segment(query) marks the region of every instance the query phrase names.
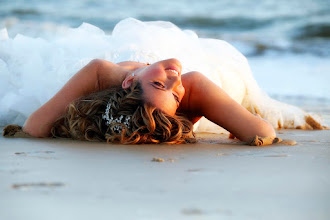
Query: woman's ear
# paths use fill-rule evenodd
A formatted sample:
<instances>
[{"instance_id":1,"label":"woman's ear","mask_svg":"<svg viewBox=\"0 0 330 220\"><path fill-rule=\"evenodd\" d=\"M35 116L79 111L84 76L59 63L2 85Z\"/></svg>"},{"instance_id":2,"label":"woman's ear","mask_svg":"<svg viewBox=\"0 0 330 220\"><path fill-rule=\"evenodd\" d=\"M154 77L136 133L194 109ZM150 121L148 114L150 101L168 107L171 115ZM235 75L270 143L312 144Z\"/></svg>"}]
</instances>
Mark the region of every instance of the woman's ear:
<instances>
[{"instance_id":1,"label":"woman's ear","mask_svg":"<svg viewBox=\"0 0 330 220\"><path fill-rule=\"evenodd\" d=\"M129 88L132 84L134 80L135 77L131 75L129 75L129 77L128 75L122 83L122 88L125 89Z\"/></svg>"}]
</instances>

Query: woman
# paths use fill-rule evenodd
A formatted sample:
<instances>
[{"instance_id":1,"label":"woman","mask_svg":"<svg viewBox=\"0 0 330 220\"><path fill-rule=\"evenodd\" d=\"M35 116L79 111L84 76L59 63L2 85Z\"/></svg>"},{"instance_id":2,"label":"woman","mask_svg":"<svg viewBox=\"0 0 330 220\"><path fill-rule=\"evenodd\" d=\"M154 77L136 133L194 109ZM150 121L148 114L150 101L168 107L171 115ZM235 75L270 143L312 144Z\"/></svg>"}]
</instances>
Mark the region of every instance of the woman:
<instances>
[{"instance_id":1,"label":"woman","mask_svg":"<svg viewBox=\"0 0 330 220\"><path fill-rule=\"evenodd\" d=\"M174 143L186 142L191 139L192 125L186 120L181 121L175 117L176 112L185 116L192 124L204 116L226 129L242 141L249 142L257 135L262 137L269 136L274 138L276 136L273 127L267 122L258 117L253 115L232 99L220 88L213 83L202 74L197 72L186 73L181 79L181 63L175 59L168 59L148 65L132 62L127 62L116 64L102 60L94 60L77 73L53 98L35 112L27 119L23 130L33 136L38 137L49 137L53 129L53 135L67 136L82 139L93 139L94 135L87 133L93 129L92 133L101 134L94 137L102 140L102 134L110 137L110 141L118 140L123 143L155 143L159 142ZM78 124L81 117L92 117L90 113L82 113L78 106L93 100L84 97L70 108L76 109L77 113L69 115L59 121L60 125L53 127L56 120L65 114L67 106L73 101L94 92L102 91L108 88L120 86L124 89L135 89L136 83L140 84L141 90L138 102L132 110L121 114L117 112L123 110L119 108L105 115L106 111L116 107L112 102L116 94L109 98L110 106L104 101L95 112L97 119L90 120L83 125ZM143 105L148 105L152 110L141 113L139 118L135 120L136 116ZM101 125L96 124L102 117L106 119L103 123L110 123L110 129ZM150 125L152 117L161 117L154 125ZM155 109L159 109L164 116L152 115ZM136 127L135 125L144 114L150 114L153 116L145 117ZM123 120L114 121L109 118L117 118L121 116L125 117L126 125ZM64 123L67 127L64 135L60 130ZM163 127L168 127L170 133L165 135ZM128 92L119 98L124 99L132 93ZM154 135L157 129L161 129L160 134ZM120 129L113 129L118 125ZM173 137L179 133L177 139ZM75 120L77 115L79 119Z\"/></svg>"},{"instance_id":2,"label":"woman","mask_svg":"<svg viewBox=\"0 0 330 220\"><path fill-rule=\"evenodd\" d=\"M101 34L94 35L90 33L96 30L89 30L79 34L79 42L86 33L95 41L106 42L99 47L111 52L108 60L116 61L125 60L143 60L154 64L150 65L131 61L114 63L103 60L94 60L83 68L51 99L29 117L24 126L24 131L34 136L41 137L49 136L51 132L56 136L67 136L80 139L106 139L110 141L118 141L122 143L155 143L159 142L174 143L182 143L192 141L192 123L200 123L195 127L200 131L215 131L208 120L198 120L203 116L216 124L225 128L242 141L249 142L255 136L268 136L274 139L275 133L273 127L302 128L322 128L322 126L298 108L277 102L271 99L261 91L253 78L245 57L227 43L219 40L198 38L193 32L182 31L174 25L167 22L156 22L144 23L134 19L127 19L120 22L113 31L110 44L107 38L96 39ZM67 105L76 99L80 99L69 107L67 115ZM268 123L257 116L257 113L269 121ZM79 48L79 56L87 45ZM103 91L109 88L116 88L110 91ZM170 59L172 56L180 59Z\"/></svg>"}]
</instances>

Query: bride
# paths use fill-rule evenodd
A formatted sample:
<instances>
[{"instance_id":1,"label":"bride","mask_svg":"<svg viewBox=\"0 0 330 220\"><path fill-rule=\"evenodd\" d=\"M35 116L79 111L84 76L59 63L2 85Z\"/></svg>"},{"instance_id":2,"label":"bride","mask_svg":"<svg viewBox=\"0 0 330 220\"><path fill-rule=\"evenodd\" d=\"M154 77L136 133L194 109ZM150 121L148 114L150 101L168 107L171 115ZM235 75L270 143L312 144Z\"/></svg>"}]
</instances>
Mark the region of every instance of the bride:
<instances>
[{"instance_id":1,"label":"bride","mask_svg":"<svg viewBox=\"0 0 330 220\"><path fill-rule=\"evenodd\" d=\"M242 141L249 142L256 136L275 138L274 128L323 129L320 123L299 108L275 101L262 92L253 78L246 58L228 43L219 40L198 38L194 32L181 30L169 22L143 22L131 18L121 21L114 29L112 35L108 36L95 27L85 24L79 28L68 33L65 37L50 41L31 39L23 39L33 43L41 60L27 60L30 68L27 73L20 73L26 78L42 77L37 87L46 88L59 87L58 78L69 77L65 71L74 72L72 66L92 60L82 68L48 101L30 115L26 121L23 130L33 136L39 137L58 136L89 140L106 140L110 142L131 143L183 143L195 141L192 130L198 131L219 132L220 125ZM9 73L13 55L8 45L15 46L15 42L5 37L0 46L6 49L0 55L0 67ZM34 101L45 97L27 84L22 87L27 90ZM45 73L32 73L31 64L42 64L42 67L49 66ZM66 64L63 69L55 68L61 60ZM25 95L14 95L16 103ZM28 110L21 109L19 113L27 115ZM48 56L45 60L40 54ZM49 87L55 81L56 86ZM39 100L38 107L43 103ZM63 56L58 58L59 52ZM46 79L44 75L52 78Z\"/></svg>"}]
</instances>

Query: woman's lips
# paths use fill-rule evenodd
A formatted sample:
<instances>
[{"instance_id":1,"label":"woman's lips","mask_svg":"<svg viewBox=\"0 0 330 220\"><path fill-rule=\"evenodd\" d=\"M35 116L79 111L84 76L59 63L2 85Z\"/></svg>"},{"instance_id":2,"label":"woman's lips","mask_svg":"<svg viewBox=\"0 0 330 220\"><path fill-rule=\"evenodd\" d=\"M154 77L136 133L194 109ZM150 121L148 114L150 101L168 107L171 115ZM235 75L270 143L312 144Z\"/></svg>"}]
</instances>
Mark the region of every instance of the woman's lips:
<instances>
[{"instance_id":1,"label":"woman's lips","mask_svg":"<svg viewBox=\"0 0 330 220\"><path fill-rule=\"evenodd\" d=\"M174 73L179 76L180 74L180 68L172 66L171 67L164 69L170 71Z\"/></svg>"}]
</instances>

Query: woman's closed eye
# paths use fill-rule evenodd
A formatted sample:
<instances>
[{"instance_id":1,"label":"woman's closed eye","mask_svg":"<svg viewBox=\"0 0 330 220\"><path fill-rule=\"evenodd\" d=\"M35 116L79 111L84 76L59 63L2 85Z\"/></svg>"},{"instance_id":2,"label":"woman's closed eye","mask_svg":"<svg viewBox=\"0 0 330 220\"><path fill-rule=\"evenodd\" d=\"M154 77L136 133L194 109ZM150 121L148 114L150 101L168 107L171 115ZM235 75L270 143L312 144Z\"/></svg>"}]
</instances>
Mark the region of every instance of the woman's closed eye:
<instances>
[{"instance_id":1,"label":"woman's closed eye","mask_svg":"<svg viewBox=\"0 0 330 220\"><path fill-rule=\"evenodd\" d=\"M165 88L165 87L162 83L158 81L155 81L152 83L158 87L163 88Z\"/></svg>"},{"instance_id":2,"label":"woman's closed eye","mask_svg":"<svg viewBox=\"0 0 330 220\"><path fill-rule=\"evenodd\" d=\"M162 90L165 89L165 85L161 82L157 81L153 81L155 82L152 82L153 86L157 88L162 89ZM180 104L180 100L179 96L175 93L172 93L175 100L178 104Z\"/></svg>"},{"instance_id":3,"label":"woman's closed eye","mask_svg":"<svg viewBox=\"0 0 330 220\"><path fill-rule=\"evenodd\" d=\"M174 94L173 95L174 97L177 102L180 103L180 101L178 95Z\"/></svg>"}]
</instances>

